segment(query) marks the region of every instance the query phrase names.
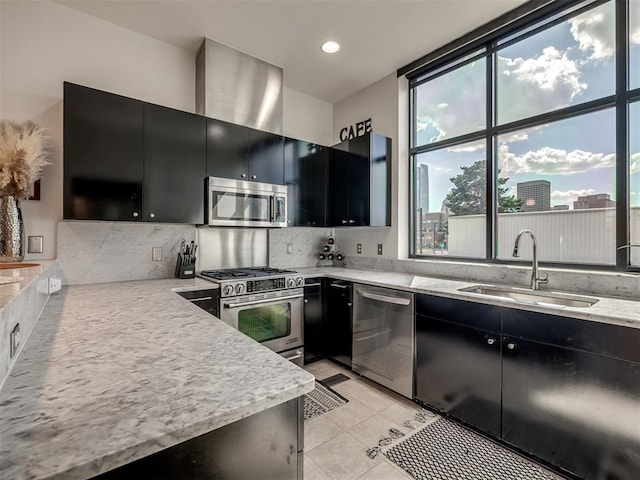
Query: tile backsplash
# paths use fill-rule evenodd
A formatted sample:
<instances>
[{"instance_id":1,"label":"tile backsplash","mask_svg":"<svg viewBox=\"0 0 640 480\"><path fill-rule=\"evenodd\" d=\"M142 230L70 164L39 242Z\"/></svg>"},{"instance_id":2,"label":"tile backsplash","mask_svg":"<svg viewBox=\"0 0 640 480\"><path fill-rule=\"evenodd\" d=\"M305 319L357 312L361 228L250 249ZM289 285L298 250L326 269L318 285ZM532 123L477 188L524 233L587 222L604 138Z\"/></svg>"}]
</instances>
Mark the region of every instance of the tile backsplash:
<instances>
[{"instance_id":1,"label":"tile backsplash","mask_svg":"<svg viewBox=\"0 0 640 480\"><path fill-rule=\"evenodd\" d=\"M268 252L269 262L269 266L276 268L294 268L311 267L316 266L317 260L317 256L320 252L321 248L332 229L327 228L307 227L288 227L280 229L271 229L269 232L269 247ZM290 248L291 253L288 253Z\"/></svg>"}]
</instances>

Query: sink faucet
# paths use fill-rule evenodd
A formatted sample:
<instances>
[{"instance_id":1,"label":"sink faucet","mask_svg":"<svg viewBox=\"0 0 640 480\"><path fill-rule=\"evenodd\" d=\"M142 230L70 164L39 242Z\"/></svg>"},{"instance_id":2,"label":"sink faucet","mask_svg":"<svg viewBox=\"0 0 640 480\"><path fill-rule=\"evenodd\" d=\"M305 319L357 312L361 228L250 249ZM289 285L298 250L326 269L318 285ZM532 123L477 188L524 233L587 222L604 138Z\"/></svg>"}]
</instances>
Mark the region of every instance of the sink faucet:
<instances>
[{"instance_id":1,"label":"sink faucet","mask_svg":"<svg viewBox=\"0 0 640 480\"><path fill-rule=\"evenodd\" d=\"M531 230L525 229L520 231L515 240L513 253L513 257L519 257L518 250L520 240L523 234L528 234L531 236L533 243L533 253L532 270L530 288L533 290L539 290L539 285L548 283L548 274L545 272L539 272L537 254L537 247L536 238L534 234Z\"/></svg>"}]
</instances>

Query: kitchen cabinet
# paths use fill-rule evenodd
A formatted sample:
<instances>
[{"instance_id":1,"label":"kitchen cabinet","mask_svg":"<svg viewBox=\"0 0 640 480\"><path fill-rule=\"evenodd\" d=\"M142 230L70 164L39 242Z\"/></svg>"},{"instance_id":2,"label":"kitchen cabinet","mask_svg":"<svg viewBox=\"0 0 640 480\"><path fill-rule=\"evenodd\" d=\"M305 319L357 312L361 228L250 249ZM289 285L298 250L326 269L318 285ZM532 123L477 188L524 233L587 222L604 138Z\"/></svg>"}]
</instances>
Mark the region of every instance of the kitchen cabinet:
<instances>
[{"instance_id":1,"label":"kitchen cabinet","mask_svg":"<svg viewBox=\"0 0 640 480\"><path fill-rule=\"evenodd\" d=\"M143 102L90 88L64 82L64 147L63 214L65 219L84 220L140 221L142 216L143 153L144 137Z\"/></svg>"},{"instance_id":2,"label":"kitchen cabinet","mask_svg":"<svg viewBox=\"0 0 640 480\"><path fill-rule=\"evenodd\" d=\"M324 357L323 320L323 311L322 278L308 278L305 280L304 293L304 348L305 354L304 363L307 364L319 360Z\"/></svg>"},{"instance_id":3,"label":"kitchen cabinet","mask_svg":"<svg viewBox=\"0 0 640 480\"><path fill-rule=\"evenodd\" d=\"M513 309L503 309L502 366L502 438L505 442L577 476L587 478L635 479L640 469L640 330L626 327Z\"/></svg>"},{"instance_id":4,"label":"kitchen cabinet","mask_svg":"<svg viewBox=\"0 0 640 480\"><path fill-rule=\"evenodd\" d=\"M279 135L260 131L220 120L208 118L206 139L207 151L207 175L209 176L276 184L283 184L284 178L283 138Z\"/></svg>"},{"instance_id":5,"label":"kitchen cabinet","mask_svg":"<svg viewBox=\"0 0 640 480\"><path fill-rule=\"evenodd\" d=\"M331 149L309 142L287 138L284 141L284 182L288 189L288 225L293 226L327 226L327 201L328 193L327 184Z\"/></svg>"},{"instance_id":6,"label":"kitchen cabinet","mask_svg":"<svg viewBox=\"0 0 640 480\"><path fill-rule=\"evenodd\" d=\"M204 187L203 180L206 175L206 121L205 117L151 104L144 104L144 165L143 202L144 220L159 222L200 224L204 222Z\"/></svg>"},{"instance_id":7,"label":"kitchen cabinet","mask_svg":"<svg viewBox=\"0 0 640 480\"><path fill-rule=\"evenodd\" d=\"M361 137L357 137L334 146L332 152L330 180L329 184L331 193L329 215L329 224L335 226L391 226L391 199L390 195L391 167L391 140L378 134L370 133Z\"/></svg>"},{"instance_id":8,"label":"kitchen cabinet","mask_svg":"<svg viewBox=\"0 0 640 480\"><path fill-rule=\"evenodd\" d=\"M352 318L353 304L352 283L340 280L328 279L326 284L325 309L325 313L323 329L323 340L326 356L350 368L352 365L352 351L353 317Z\"/></svg>"},{"instance_id":9,"label":"kitchen cabinet","mask_svg":"<svg viewBox=\"0 0 640 480\"><path fill-rule=\"evenodd\" d=\"M433 296L416 295L416 398L425 403L499 439L501 433L500 318L500 309L493 306Z\"/></svg>"}]
</instances>

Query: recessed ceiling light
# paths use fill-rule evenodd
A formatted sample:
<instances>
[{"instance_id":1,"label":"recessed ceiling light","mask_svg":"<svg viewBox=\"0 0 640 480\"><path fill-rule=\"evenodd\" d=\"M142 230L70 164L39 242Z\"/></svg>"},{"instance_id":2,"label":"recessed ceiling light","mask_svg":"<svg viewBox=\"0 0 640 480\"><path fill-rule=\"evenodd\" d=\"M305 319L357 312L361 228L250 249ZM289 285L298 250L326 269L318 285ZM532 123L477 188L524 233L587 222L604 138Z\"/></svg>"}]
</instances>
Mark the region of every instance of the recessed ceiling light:
<instances>
[{"instance_id":1,"label":"recessed ceiling light","mask_svg":"<svg viewBox=\"0 0 640 480\"><path fill-rule=\"evenodd\" d=\"M340 49L340 45L337 42L333 41L327 41L322 44L321 48L323 52L328 53L330 54L335 53Z\"/></svg>"}]
</instances>

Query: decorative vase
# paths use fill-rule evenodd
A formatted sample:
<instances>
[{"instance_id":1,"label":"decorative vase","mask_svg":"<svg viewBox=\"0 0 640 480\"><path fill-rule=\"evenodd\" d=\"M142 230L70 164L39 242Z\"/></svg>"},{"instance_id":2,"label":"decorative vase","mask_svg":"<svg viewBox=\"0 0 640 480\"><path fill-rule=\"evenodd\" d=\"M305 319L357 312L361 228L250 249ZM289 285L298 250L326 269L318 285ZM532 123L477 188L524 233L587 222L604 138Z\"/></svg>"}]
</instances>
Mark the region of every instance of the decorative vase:
<instances>
[{"instance_id":1,"label":"decorative vase","mask_svg":"<svg viewBox=\"0 0 640 480\"><path fill-rule=\"evenodd\" d=\"M0 199L0 262L21 262L24 258L24 226L22 214L18 199L13 196L2 196Z\"/></svg>"}]
</instances>

